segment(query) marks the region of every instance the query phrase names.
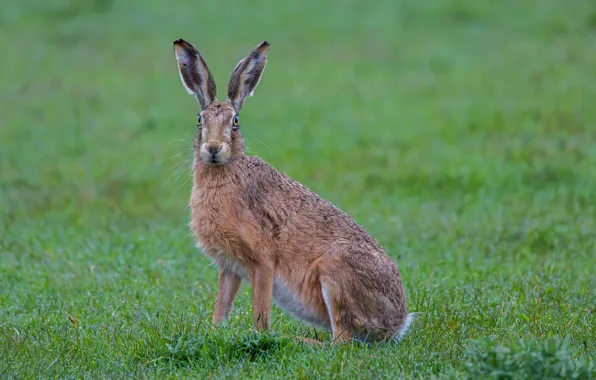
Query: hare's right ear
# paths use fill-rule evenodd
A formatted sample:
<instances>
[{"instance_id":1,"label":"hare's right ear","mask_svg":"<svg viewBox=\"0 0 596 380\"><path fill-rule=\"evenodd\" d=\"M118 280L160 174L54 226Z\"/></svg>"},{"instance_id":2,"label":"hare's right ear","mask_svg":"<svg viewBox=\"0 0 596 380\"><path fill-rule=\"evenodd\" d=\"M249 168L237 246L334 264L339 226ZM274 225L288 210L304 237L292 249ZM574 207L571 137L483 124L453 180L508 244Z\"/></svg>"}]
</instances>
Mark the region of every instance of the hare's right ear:
<instances>
[{"instance_id":1,"label":"hare's right ear","mask_svg":"<svg viewBox=\"0 0 596 380\"><path fill-rule=\"evenodd\" d=\"M216 83L205 61L202 57L199 52L193 44L182 39L179 39L174 42L174 48L180 76L182 82L189 94L194 95L199 103L202 109L208 107L212 102L216 100Z\"/></svg>"},{"instance_id":2,"label":"hare's right ear","mask_svg":"<svg viewBox=\"0 0 596 380\"><path fill-rule=\"evenodd\" d=\"M260 80L267 62L270 43L264 41L257 45L249 55L238 63L231 76L228 86L228 98L232 104L238 114L241 109L246 97L252 95Z\"/></svg>"}]
</instances>

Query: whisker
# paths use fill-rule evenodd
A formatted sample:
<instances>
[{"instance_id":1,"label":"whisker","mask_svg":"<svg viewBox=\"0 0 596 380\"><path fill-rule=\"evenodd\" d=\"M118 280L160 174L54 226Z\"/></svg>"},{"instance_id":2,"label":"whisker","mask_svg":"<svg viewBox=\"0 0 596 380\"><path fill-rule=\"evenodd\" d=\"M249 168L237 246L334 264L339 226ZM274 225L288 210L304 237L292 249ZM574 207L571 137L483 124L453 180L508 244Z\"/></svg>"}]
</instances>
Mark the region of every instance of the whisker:
<instances>
[{"instance_id":1,"label":"whisker","mask_svg":"<svg viewBox=\"0 0 596 380\"><path fill-rule=\"evenodd\" d=\"M259 152L247 149L246 151L252 156L257 157L262 159L262 157Z\"/></svg>"},{"instance_id":2,"label":"whisker","mask_svg":"<svg viewBox=\"0 0 596 380\"><path fill-rule=\"evenodd\" d=\"M166 161L173 159L182 155L186 153L182 152L177 154L176 154L166 158L157 162L156 165L158 165Z\"/></svg>"},{"instance_id":3,"label":"whisker","mask_svg":"<svg viewBox=\"0 0 596 380\"><path fill-rule=\"evenodd\" d=\"M177 163L170 168L170 170L172 173L173 174L178 174L180 170L184 168L187 164L188 166L188 161L184 160Z\"/></svg>"},{"instance_id":4,"label":"whisker","mask_svg":"<svg viewBox=\"0 0 596 380\"><path fill-rule=\"evenodd\" d=\"M189 134L185 134L187 135L183 135L179 138L173 139L167 142L168 144L172 144L172 143L184 141L185 142L189 141L194 141L196 137L195 135Z\"/></svg>"},{"instance_id":5,"label":"whisker","mask_svg":"<svg viewBox=\"0 0 596 380\"><path fill-rule=\"evenodd\" d=\"M261 141L257 139L253 138L252 138L248 140L250 141L254 141L259 143L266 147L267 149L271 150L271 149L268 145Z\"/></svg>"},{"instance_id":6,"label":"whisker","mask_svg":"<svg viewBox=\"0 0 596 380\"><path fill-rule=\"evenodd\" d=\"M185 180L183 184L171 194L172 196L177 192L183 187L185 186L188 181L190 177L189 175Z\"/></svg>"},{"instance_id":7,"label":"whisker","mask_svg":"<svg viewBox=\"0 0 596 380\"><path fill-rule=\"evenodd\" d=\"M180 178L183 175L187 175L185 176L190 177L192 172L192 165L186 162L181 162L178 166L173 172L165 183L164 186L171 182L177 182ZM173 181L171 180L175 177ZM187 165L184 164L189 164Z\"/></svg>"},{"instance_id":8,"label":"whisker","mask_svg":"<svg viewBox=\"0 0 596 380\"><path fill-rule=\"evenodd\" d=\"M175 180L176 181L178 181L183 175L186 179L185 181L192 177L191 173L192 174L190 169L183 169L178 175Z\"/></svg>"},{"instance_id":9,"label":"whisker","mask_svg":"<svg viewBox=\"0 0 596 380\"><path fill-rule=\"evenodd\" d=\"M171 182L178 181L182 175L186 175L190 176L192 172L192 166L193 162L192 157L192 154L189 154L191 157L184 157L181 161L176 163L170 168L171 174L165 182L163 186L165 186ZM180 153L178 156L187 154L188 153Z\"/></svg>"},{"instance_id":10,"label":"whisker","mask_svg":"<svg viewBox=\"0 0 596 380\"><path fill-rule=\"evenodd\" d=\"M183 138L180 138L171 140L166 143L170 144L180 142L185 142L189 140L194 140L194 137L187 137Z\"/></svg>"}]
</instances>

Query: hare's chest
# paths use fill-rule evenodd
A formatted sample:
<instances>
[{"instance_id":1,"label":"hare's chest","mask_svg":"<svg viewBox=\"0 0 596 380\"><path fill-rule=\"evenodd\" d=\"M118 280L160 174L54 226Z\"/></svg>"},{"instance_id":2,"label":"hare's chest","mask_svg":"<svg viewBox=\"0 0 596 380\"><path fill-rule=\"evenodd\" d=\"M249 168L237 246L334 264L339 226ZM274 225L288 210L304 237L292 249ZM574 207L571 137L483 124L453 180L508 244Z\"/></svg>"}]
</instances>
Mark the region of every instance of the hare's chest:
<instances>
[{"instance_id":1,"label":"hare's chest","mask_svg":"<svg viewBox=\"0 0 596 380\"><path fill-rule=\"evenodd\" d=\"M233 251L239 243L238 230L238 226L231 218L221 215L214 215L213 213L197 212L192 216L191 228L195 235L198 244L206 251Z\"/></svg>"},{"instance_id":2,"label":"hare's chest","mask_svg":"<svg viewBox=\"0 0 596 380\"><path fill-rule=\"evenodd\" d=\"M198 218L193 230L196 240L198 248L205 254L220 268L225 268L247 279L247 272L245 268L245 258L243 254L243 246L234 229L228 229L229 225L219 223L206 218L202 219Z\"/></svg>"},{"instance_id":3,"label":"hare's chest","mask_svg":"<svg viewBox=\"0 0 596 380\"><path fill-rule=\"evenodd\" d=\"M218 256L236 256L241 250L241 240L239 234L240 227L238 222L237 211L233 204L231 199L226 200L219 197L210 199L206 199L200 192L196 191L193 194L190 205L191 209L191 218L190 227L195 236L199 248L210 257L214 258Z\"/></svg>"}]
</instances>

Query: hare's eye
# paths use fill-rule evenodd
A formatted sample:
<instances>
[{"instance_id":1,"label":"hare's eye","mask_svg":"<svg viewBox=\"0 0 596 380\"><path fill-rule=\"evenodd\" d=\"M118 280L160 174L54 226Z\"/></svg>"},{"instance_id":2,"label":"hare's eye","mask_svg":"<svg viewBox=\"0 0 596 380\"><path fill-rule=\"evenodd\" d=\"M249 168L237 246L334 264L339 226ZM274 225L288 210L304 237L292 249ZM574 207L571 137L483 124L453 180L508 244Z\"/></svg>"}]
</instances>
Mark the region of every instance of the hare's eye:
<instances>
[{"instance_id":1,"label":"hare's eye","mask_svg":"<svg viewBox=\"0 0 596 380\"><path fill-rule=\"evenodd\" d=\"M199 126L199 128L202 124L202 118L201 114L198 114L197 122L197 126Z\"/></svg>"},{"instance_id":2,"label":"hare's eye","mask_svg":"<svg viewBox=\"0 0 596 380\"><path fill-rule=\"evenodd\" d=\"M233 130L237 130L239 127L239 119L237 115L236 114L233 118Z\"/></svg>"}]
</instances>

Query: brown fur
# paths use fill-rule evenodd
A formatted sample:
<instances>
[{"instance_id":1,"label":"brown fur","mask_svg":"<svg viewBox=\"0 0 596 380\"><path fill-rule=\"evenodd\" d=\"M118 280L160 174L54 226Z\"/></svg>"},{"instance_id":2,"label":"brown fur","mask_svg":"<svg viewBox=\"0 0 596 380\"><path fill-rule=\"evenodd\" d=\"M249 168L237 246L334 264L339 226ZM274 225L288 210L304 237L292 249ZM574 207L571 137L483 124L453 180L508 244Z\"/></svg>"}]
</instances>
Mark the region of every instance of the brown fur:
<instances>
[{"instance_id":1,"label":"brown fur","mask_svg":"<svg viewBox=\"0 0 596 380\"><path fill-rule=\"evenodd\" d=\"M212 321L215 325L228 317L242 279L249 280L253 290L253 313L255 328L259 331L270 327L272 297L293 314L308 322L331 330L335 341L344 341L348 339L379 340L390 338L403 331L409 323L404 291L398 268L375 239L346 214L304 186L278 171L257 157L246 156L241 131L232 129L232 119L244 102L244 98L254 90L260 79L266 63L269 44L264 42L236 67L229 84L227 101L221 103L214 99L202 109L202 129L197 135L193 187L190 201L191 217L190 227L203 251L218 265L220 280ZM228 147L228 153L217 156L206 154L202 147L209 145ZM178 39L174 44L179 48L197 51L192 44ZM192 80L193 76L180 71L183 82ZM210 77L204 83L215 83ZM213 89L205 88L206 94Z\"/></svg>"}]
</instances>

